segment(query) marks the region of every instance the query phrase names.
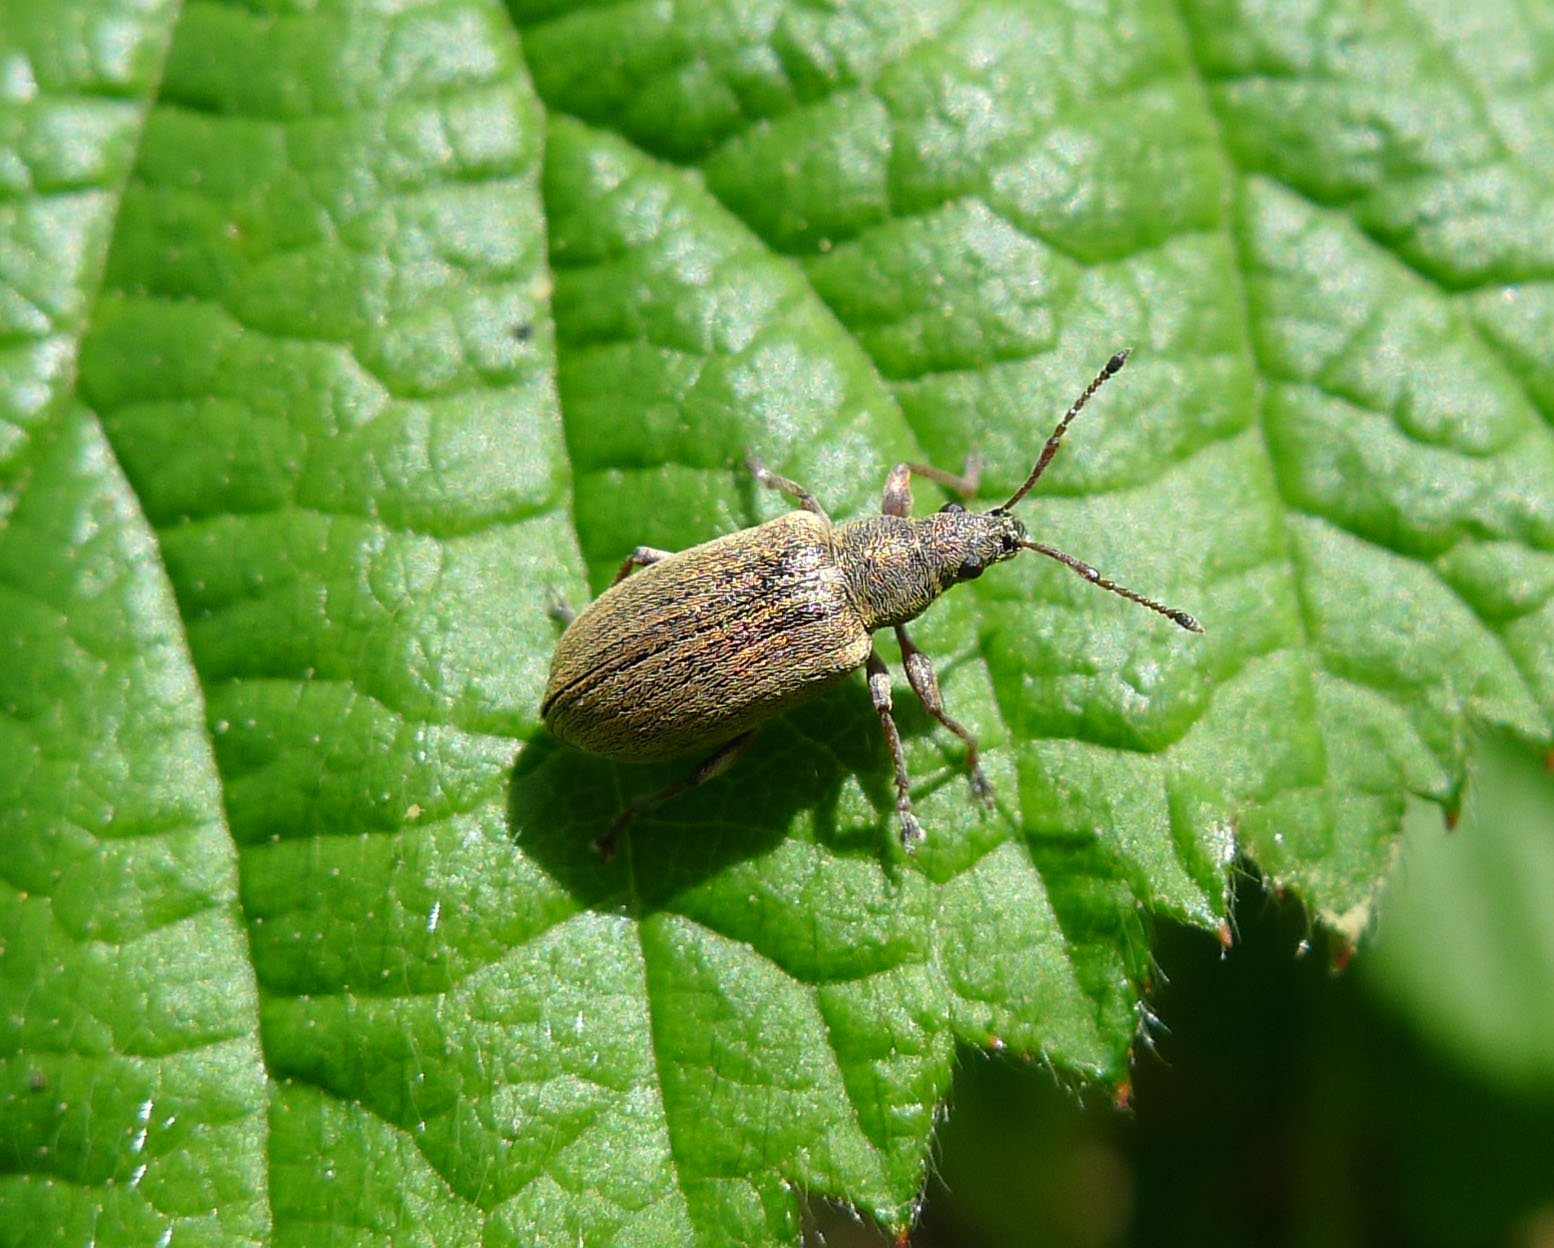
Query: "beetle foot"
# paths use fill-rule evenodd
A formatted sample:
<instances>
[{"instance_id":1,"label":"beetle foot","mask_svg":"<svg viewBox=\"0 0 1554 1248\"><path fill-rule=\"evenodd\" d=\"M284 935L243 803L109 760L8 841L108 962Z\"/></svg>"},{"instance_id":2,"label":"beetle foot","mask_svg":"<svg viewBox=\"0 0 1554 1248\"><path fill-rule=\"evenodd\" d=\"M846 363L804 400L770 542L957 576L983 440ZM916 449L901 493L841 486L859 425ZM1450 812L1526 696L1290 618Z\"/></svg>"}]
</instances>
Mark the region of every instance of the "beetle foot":
<instances>
[{"instance_id":1,"label":"beetle foot","mask_svg":"<svg viewBox=\"0 0 1554 1248\"><path fill-rule=\"evenodd\" d=\"M909 854L915 853L916 848L925 838L926 834L920 823L909 808L898 808L898 818L900 826L900 836L903 849Z\"/></svg>"},{"instance_id":2,"label":"beetle foot","mask_svg":"<svg viewBox=\"0 0 1554 1248\"><path fill-rule=\"evenodd\" d=\"M570 625L577 616L577 611L572 608L566 600L558 595L552 595L547 610L549 616L564 627Z\"/></svg>"},{"instance_id":3,"label":"beetle foot","mask_svg":"<svg viewBox=\"0 0 1554 1248\"><path fill-rule=\"evenodd\" d=\"M592 848L601 865L609 863L616 855L618 838L638 812L629 806L612 823L607 831L592 842Z\"/></svg>"},{"instance_id":4,"label":"beetle foot","mask_svg":"<svg viewBox=\"0 0 1554 1248\"><path fill-rule=\"evenodd\" d=\"M985 808L992 809L994 805L994 788L979 765L973 764L968 773L968 778L974 798Z\"/></svg>"}]
</instances>

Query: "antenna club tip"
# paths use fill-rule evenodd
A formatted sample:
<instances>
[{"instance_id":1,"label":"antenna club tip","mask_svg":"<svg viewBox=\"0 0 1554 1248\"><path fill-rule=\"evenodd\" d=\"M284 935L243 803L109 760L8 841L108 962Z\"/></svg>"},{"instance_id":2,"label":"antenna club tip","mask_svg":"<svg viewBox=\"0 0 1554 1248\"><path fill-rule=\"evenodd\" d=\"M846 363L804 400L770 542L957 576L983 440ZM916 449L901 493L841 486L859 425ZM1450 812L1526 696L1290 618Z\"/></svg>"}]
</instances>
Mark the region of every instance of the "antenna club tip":
<instances>
[{"instance_id":1,"label":"antenna club tip","mask_svg":"<svg viewBox=\"0 0 1554 1248\"><path fill-rule=\"evenodd\" d=\"M1173 621L1183 628L1194 633L1202 634L1206 631L1196 618L1186 612L1177 610L1172 610L1166 613Z\"/></svg>"},{"instance_id":2,"label":"antenna club tip","mask_svg":"<svg viewBox=\"0 0 1554 1248\"><path fill-rule=\"evenodd\" d=\"M1123 348L1115 353L1108 361L1103 370L1103 377L1113 376L1122 369L1131 353L1131 348Z\"/></svg>"}]
</instances>

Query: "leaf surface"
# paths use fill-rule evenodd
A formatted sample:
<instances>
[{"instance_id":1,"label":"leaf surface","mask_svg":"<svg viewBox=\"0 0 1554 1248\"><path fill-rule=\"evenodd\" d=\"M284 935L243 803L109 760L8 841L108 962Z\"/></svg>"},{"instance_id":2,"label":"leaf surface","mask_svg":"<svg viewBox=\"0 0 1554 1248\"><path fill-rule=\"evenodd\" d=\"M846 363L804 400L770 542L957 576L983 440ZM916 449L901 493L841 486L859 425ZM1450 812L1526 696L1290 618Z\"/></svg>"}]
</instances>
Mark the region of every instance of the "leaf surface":
<instances>
[{"instance_id":1,"label":"leaf surface","mask_svg":"<svg viewBox=\"0 0 1554 1248\"><path fill-rule=\"evenodd\" d=\"M1351 935L1363 930L1411 798L1457 808L1475 724L1547 745L1554 706L1554 322L1549 19L1514 4L1243 5L1132 0L1104 14L1050 3L607 5L335 0L317 5L0 0L0 602L6 603L0 722L12 767L0 779L0 1242L32 1242L38 1227L100 1242L792 1244L798 1186L846 1200L894 1227L909 1223L956 1044L1000 1045L1081 1078L1124 1078L1157 918L1217 929L1238 854ZM1199 639L1030 557L953 591L913 626L954 714L980 736L998 805L980 816L965 789L962 749L900 689L896 704L927 842L910 861L895 847L889 762L861 677L769 725L736 770L640 820L608 867L587 848L628 797L672 781L690 764L619 768L548 743L538 722L558 598L580 605L639 543L678 550L781 510L738 466L747 450L810 487L838 519L873 511L890 462L983 460L984 507L1007 497L1071 398L1119 345L1136 354L1085 414L1022 514L1037 536L1204 620Z\"/></svg>"}]
</instances>

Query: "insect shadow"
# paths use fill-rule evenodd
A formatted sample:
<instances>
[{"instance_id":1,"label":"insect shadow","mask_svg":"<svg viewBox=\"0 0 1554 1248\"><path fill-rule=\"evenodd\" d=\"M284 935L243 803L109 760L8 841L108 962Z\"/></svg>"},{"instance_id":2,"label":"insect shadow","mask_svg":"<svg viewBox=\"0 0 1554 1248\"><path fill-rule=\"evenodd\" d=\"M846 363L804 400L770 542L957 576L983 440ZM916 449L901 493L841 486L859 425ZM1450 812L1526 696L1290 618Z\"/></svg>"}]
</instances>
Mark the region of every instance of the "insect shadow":
<instances>
[{"instance_id":1,"label":"insect shadow","mask_svg":"<svg viewBox=\"0 0 1554 1248\"><path fill-rule=\"evenodd\" d=\"M835 853L879 856L894 846L892 772L867 690L861 675L765 725L738 767L633 822L613 862L602 862L592 843L633 795L654 790L684 773L685 759L657 765L617 764L562 746L539 729L525 745L513 769L509 805L510 829L516 845L587 907L616 907L628 887L642 903L663 905L683 889L740 862L763 856L798 830ZM866 814L842 796L849 779L861 785L868 805Z\"/></svg>"}]
</instances>

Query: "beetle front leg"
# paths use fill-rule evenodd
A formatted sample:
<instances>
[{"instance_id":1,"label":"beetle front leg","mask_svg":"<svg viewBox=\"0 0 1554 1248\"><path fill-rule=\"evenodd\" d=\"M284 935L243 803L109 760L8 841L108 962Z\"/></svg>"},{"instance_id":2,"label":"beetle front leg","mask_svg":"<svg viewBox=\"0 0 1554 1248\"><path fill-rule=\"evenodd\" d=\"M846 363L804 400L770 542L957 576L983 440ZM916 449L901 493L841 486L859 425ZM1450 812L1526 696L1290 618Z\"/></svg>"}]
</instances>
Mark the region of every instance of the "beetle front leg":
<instances>
[{"instance_id":1,"label":"beetle front leg","mask_svg":"<svg viewBox=\"0 0 1554 1248\"><path fill-rule=\"evenodd\" d=\"M968 457L962 474L958 475L924 464L905 462L895 464L890 471L884 491L882 507L883 514L904 517L912 515L911 475L916 474L933 481L965 498L973 498L979 486L982 465L979 458Z\"/></svg>"},{"instance_id":2,"label":"beetle front leg","mask_svg":"<svg viewBox=\"0 0 1554 1248\"><path fill-rule=\"evenodd\" d=\"M621 582L636 568L648 566L670 556L673 552L647 546L638 546L624 561L611 583L611 587Z\"/></svg>"},{"instance_id":3,"label":"beetle front leg","mask_svg":"<svg viewBox=\"0 0 1554 1248\"><path fill-rule=\"evenodd\" d=\"M909 682L925 708L938 722L960 738L966 746L970 785L974 795L985 804L991 804L994 790L980 767L978 741L971 731L947 713L931 659L912 642L903 627L897 626L895 630Z\"/></svg>"},{"instance_id":4,"label":"beetle front leg","mask_svg":"<svg viewBox=\"0 0 1554 1248\"><path fill-rule=\"evenodd\" d=\"M613 859L619 836L636 817L682 793L706 783L728 769L747 749L760 729L753 728L730 741L701 763L685 778L659 790L636 797L619 814L605 833L594 841L594 849L604 863Z\"/></svg>"},{"instance_id":5,"label":"beetle front leg","mask_svg":"<svg viewBox=\"0 0 1554 1248\"><path fill-rule=\"evenodd\" d=\"M899 733L892 715L891 679L887 668L872 646L866 665L868 685L875 710L879 713L894 767L897 792L896 808L902 846L910 854L924 838L924 831L913 813L910 798L910 783Z\"/></svg>"}]
</instances>

